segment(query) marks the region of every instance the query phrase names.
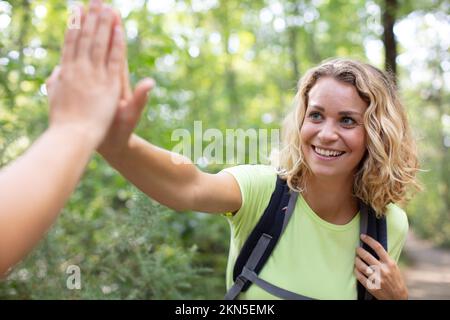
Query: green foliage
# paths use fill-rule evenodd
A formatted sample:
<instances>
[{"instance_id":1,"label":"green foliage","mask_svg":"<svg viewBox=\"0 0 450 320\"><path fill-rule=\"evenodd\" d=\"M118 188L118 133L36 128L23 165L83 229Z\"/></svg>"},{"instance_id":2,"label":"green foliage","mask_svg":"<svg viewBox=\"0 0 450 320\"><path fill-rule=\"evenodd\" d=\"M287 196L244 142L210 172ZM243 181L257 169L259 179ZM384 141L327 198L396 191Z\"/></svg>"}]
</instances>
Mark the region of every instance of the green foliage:
<instances>
[{"instance_id":1,"label":"green foliage","mask_svg":"<svg viewBox=\"0 0 450 320\"><path fill-rule=\"evenodd\" d=\"M408 99L410 107L416 109L416 116L411 117L418 137L418 146L423 173L422 171L419 176L423 185L424 191L415 196L409 207L411 223L415 230L423 237L431 239L436 243L450 248L450 224L449 220L450 216L450 150L449 146L450 128L450 123L444 115L448 115L450 111L450 105L442 101L450 101L450 96L448 93L428 94L434 92L425 88L421 90L424 96L424 100L418 100L414 97ZM429 124L442 122L442 126L434 126Z\"/></svg>"},{"instance_id":2,"label":"green foliage","mask_svg":"<svg viewBox=\"0 0 450 320\"><path fill-rule=\"evenodd\" d=\"M223 131L228 128L277 128L291 104L299 77L309 68L323 59L335 56L347 56L367 60L364 41L381 38L379 16L367 8L379 8L381 1L237 0L210 1L176 1L172 9L160 12L152 6L165 1L112 1L121 6L128 37L128 58L133 84L146 75L155 78L158 86L152 93L149 105L142 116L137 133L157 145L170 150L178 141L171 141L171 133L178 128L192 129L194 120L203 120L203 129L216 128ZM156 204L134 189L99 157L95 156L90 162L82 180L56 224L34 252L16 268L7 281L0 283L0 299L221 299L225 292L225 270L229 238L228 222L222 217L191 212L177 213ZM66 0L43 0L0 1L0 13L3 26L0 30L0 167L18 157L47 126L47 103L43 83L58 61L67 15ZM448 91L420 85L406 90L405 97L415 133L423 139L419 145L423 168L430 170L421 174L426 189L408 207L412 225L423 234L442 244L450 244L449 149L443 143L445 137L450 138L450 129L440 125L443 115L450 116ZM400 0L399 19L412 12L445 9L445 1L426 1L418 3ZM67 290L68 265L80 266L82 290ZM448 53L430 60L430 66L442 77L443 71L440 62L448 59ZM202 169L216 173L222 166L212 165ZM409 69L404 69L399 83L408 76ZM5 14L11 21L5 25Z\"/></svg>"},{"instance_id":3,"label":"green foliage","mask_svg":"<svg viewBox=\"0 0 450 320\"><path fill-rule=\"evenodd\" d=\"M65 210L61 218L36 251L25 261L19 265L0 288L0 297L19 299L166 299L207 298L201 290L201 286L192 286L197 283L201 284L201 278L210 276L205 268L193 267L193 257L197 250L195 245L184 247L175 227L171 222L176 214L158 205L145 196L136 191L128 191L135 196L126 201L128 210L116 212L110 208L104 208L102 216L92 217L84 212L79 214ZM65 272L70 265L77 265L81 271L81 290L69 290L66 285L69 275Z\"/></svg>"}]
</instances>

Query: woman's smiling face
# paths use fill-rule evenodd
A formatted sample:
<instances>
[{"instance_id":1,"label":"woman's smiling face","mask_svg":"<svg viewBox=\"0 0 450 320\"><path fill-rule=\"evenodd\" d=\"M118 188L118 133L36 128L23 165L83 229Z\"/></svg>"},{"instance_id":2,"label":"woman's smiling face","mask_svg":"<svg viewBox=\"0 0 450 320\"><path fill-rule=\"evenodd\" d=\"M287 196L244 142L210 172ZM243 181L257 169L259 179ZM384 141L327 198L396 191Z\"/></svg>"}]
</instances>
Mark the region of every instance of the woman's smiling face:
<instances>
[{"instance_id":1,"label":"woman's smiling face","mask_svg":"<svg viewBox=\"0 0 450 320\"><path fill-rule=\"evenodd\" d=\"M363 116L368 104L358 95L357 89L352 85L326 76L319 79L309 92L308 105L300 132L302 143L301 148L307 163L315 177L343 177L347 176L352 179L356 169L366 151L366 134L363 124Z\"/></svg>"}]
</instances>

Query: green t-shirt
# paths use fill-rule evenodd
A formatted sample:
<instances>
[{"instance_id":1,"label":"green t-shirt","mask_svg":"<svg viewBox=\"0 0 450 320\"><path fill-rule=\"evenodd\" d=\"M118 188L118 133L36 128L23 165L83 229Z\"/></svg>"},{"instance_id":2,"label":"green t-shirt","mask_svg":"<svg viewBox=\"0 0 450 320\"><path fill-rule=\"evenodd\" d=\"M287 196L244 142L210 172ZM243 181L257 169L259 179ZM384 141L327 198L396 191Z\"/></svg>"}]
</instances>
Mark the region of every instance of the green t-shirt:
<instances>
[{"instance_id":1,"label":"green t-shirt","mask_svg":"<svg viewBox=\"0 0 450 320\"><path fill-rule=\"evenodd\" d=\"M316 299L357 299L357 293L356 286L357 282L354 272L355 249L359 244L359 223L360 217L358 213L348 224L338 225L327 222L314 213L300 194L293 215L283 235L259 275L263 279L279 287ZM234 216L228 215L231 228L231 241L226 276L227 289L231 288L233 268L238 255L244 243L263 213L268 204L276 182L276 172L273 167L262 165L242 165L223 170L233 175L239 184L242 196L242 205L240 209ZM387 212L388 253L397 262L405 241L408 229L408 221L405 212L395 204L389 204ZM240 299L278 299L255 285L251 285L247 291L239 296Z\"/></svg>"}]
</instances>

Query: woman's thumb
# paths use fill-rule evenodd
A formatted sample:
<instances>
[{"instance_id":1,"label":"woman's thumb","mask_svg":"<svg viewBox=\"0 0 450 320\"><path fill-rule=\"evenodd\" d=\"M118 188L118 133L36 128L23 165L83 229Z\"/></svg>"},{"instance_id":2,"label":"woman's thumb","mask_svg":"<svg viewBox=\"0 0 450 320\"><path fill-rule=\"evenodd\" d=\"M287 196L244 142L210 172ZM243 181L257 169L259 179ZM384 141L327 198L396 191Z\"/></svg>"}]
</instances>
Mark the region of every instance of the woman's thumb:
<instances>
[{"instance_id":1,"label":"woman's thumb","mask_svg":"<svg viewBox=\"0 0 450 320\"><path fill-rule=\"evenodd\" d=\"M154 80L149 78L145 78L138 83L134 91L133 99L133 103L135 111L139 114L145 106L147 102L148 98L148 93L153 89L155 85L155 81Z\"/></svg>"},{"instance_id":2,"label":"woman's thumb","mask_svg":"<svg viewBox=\"0 0 450 320\"><path fill-rule=\"evenodd\" d=\"M51 88L53 84L56 80L58 77L60 73L60 69L61 69L59 65L57 65L53 70L51 74L48 79L47 79L45 83L46 85L47 91L52 90L49 88Z\"/></svg>"}]
</instances>

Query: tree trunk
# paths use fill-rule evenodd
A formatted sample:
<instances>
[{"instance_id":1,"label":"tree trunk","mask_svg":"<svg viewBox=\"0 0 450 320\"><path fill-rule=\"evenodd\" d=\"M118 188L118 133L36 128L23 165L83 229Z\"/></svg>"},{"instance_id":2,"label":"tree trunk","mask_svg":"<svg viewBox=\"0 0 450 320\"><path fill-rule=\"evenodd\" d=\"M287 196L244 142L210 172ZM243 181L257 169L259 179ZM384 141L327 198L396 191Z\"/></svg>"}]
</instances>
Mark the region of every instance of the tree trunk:
<instances>
[{"instance_id":1,"label":"tree trunk","mask_svg":"<svg viewBox=\"0 0 450 320\"><path fill-rule=\"evenodd\" d=\"M222 16L220 20L221 24L222 33L221 35L224 40L223 43L225 55L225 91L226 97L228 101L228 107L231 119L229 124L234 128L239 127L241 120L242 109L240 111L239 102L240 102L238 89L237 86L237 75L234 69L233 58L233 54L229 50L228 44L231 36L230 15L232 13L232 9L230 9L230 2L224 2L223 7Z\"/></svg>"},{"instance_id":2,"label":"tree trunk","mask_svg":"<svg viewBox=\"0 0 450 320\"><path fill-rule=\"evenodd\" d=\"M397 0L384 0L383 23L384 30L383 33L383 41L385 49L385 70L391 72L396 81L397 75L397 67L396 63L397 51L397 44L394 33L394 27L396 20L396 15L398 7L398 4Z\"/></svg>"}]
</instances>

